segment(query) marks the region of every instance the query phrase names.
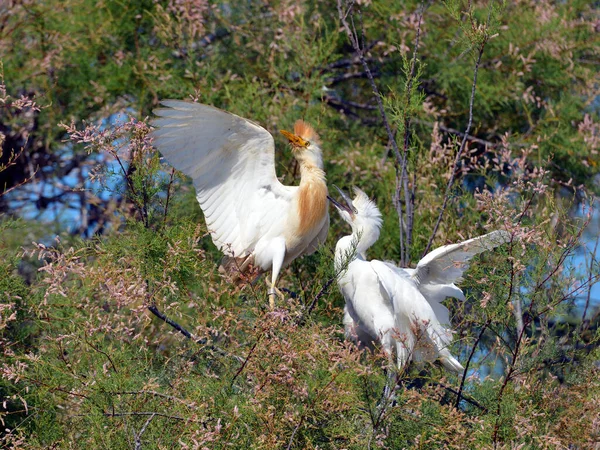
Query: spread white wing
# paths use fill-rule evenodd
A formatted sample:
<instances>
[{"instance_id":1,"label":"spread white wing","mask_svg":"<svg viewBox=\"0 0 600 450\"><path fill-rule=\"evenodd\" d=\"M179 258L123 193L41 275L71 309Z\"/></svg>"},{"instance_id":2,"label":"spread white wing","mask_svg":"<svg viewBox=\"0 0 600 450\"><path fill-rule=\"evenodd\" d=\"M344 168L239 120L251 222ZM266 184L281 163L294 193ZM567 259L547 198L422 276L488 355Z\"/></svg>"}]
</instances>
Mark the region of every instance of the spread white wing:
<instances>
[{"instance_id":1,"label":"spread white wing","mask_svg":"<svg viewBox=\"0 0 600 450\"><path fill-rule=\"evenodd\" d=\"M461 281L463 274L469 266L468 261L475 255L487 250L490 250L502 244L510 241L511 237L510 233L503 230L497 230L485 235L470 239L460 243L443 246L432 251L423 257L419 262L412 276L418 284L447 285Z\"/></svg>"},{"instance_id":2,"label":"spread white wing","mask_svg":"<svg viewBox=\"0 0 600 450\"><path fill-rule=\"evenodd\" d=\"M452 297L462 300L466 299L461 289L454 284L461 281L463 273L468 269L470 260L473 256L486 250L490 250L502 244L510 241L511 234L502 230L497 230L488 234L459 243L443 246L434 250L421 259L415 269L397 269L404 270L409 274L431 306L440 322L445 326L450 326L450 317L448 309L442 302L448 297Z\"/></svg>"},{"instance_id":3,"label":"spread white wing","mask_svg":"<svg viewBox=\"0 0 600 450\"><path fill-rule=\"evenodd\" d=\"M161 103L167 107L154 110L157 117L151 125L159 128L152 133L154 144L173 167L192 178L197 194L197 199L204 213L207 226L217 247L229 255L239 257L250 254L261 237L276 234L283 227L293 194L297 187L283 185L277 180L274 162L274 140L270 133L260 126L248 120L211 106L184 101L168 100Z\"/></svg>"}]
</instances>

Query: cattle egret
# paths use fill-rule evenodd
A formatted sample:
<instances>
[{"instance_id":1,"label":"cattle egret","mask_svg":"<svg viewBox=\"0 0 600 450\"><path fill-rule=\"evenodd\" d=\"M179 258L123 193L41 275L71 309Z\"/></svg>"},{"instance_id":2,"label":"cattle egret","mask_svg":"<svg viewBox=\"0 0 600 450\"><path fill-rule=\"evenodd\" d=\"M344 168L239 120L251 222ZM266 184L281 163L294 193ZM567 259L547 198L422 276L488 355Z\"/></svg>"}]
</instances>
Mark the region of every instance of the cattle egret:
<instances>
[{"instance_id":1,"label":"cattle egret","mask_svg":"<svg viewBox=\"0 0 600 450\"><path fill-rule=\"evenodd\" d=\"M270 133L254 122L211 106L178 100L166 100L161 103L167 108L156 109L155 113L159 118L152 122L157 129L152 133L154 144L173 167L192 178L199 202L214 243L226 255L224 266L229 270L245 271L251 264L263 271L272 270L269 294L270 307L274 308L274 295L282 295L276 287L280 270L301 255L312 253L325 241L329 225L326 182L319 139L312 127L301 119L295 122L294 133L280 131L291 143L293 153L299 164L301 177L299 186L285 186L277 179L274 158L274 140Z\"/></svg>"},{"instance_id":2,"label":"cattle egret","mask_svg":"<svg viewBox=\"0 0 600 450\"><path fill-rule=\"evenodd\" d=\"M496 231L461 243L443 246L429 253L420 261L415 269L400 268L391 263L377 260L366 261L366 252L378 239L382 222L381 215L376 205L360 189L354 188L356 196L353 201L340 190L345 203L340 203L330 198L343 218L352 228L352 234L341 238L337 244L335 254L336 272L340 273L338 285L346 301L344 321L346 336L365 346L372 346L374 340L379 340L385 353L391 360L395 351L399 370L412 359L430 361L439 359L445 368L455 372L463 372L463 367L448 349L452 339L448 309L441 303L447 296L464 300L464 294L454 283L458 282L468 266L469 259L479 253L509 241L511 235L504 231Z\"/></svg>"}]
</instances>

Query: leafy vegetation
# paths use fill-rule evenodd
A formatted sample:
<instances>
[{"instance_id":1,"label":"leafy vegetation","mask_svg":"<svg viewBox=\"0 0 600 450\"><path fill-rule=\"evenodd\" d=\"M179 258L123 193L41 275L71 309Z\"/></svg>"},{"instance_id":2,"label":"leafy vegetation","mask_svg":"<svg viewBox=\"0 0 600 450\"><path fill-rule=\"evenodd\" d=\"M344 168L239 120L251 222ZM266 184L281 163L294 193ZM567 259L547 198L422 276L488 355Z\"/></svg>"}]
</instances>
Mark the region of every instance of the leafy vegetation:
<instances>
[{"instance_id":1,"label":"leafy vegetation","mask_svg":"<svg viewBox=\"0 0 600 450\"><path fill-rule=\"evenodd\" d=\"M585 248L586 268L573 267L573 256L581 253L581 236L594 216L592 199L598 192L599 137L597 68L599 23L594 5L586 1L450 2L329 2L319 1L225 2L209 0L112 1L48 0L0 5L0 140L3 148L0 165L0 313L0 442L7 448L594 448L599 439L598 305L590 293L600 273L594 250ZM364 353L343 338L342 299L335 286L332 252L337 238L348 232L334 214L328 241L318 253L295 261L282 275L281 286L290 290L289 298L269 311L264 283L251 276L234 285L217 272L221 255L210 240L190 183L162 162L148 139L150 111L164 98L188 98L217 106L260 123L276 137L278 172L286 183L294 183L298 170L277 129L288 128L300 117L312 123L322 137L329 186L358 186L375 199L384 216L383 231L370 256L414 265L426 249L501 228L512 233L511 243L476 258L461 285L467 296L465 303L448 299L456 335L453 351L467 368L464 378L447 373L435 365L414 365L397 375L397 403L381 403L387 360L380 352Z\"/></svg>"}]
</instances>

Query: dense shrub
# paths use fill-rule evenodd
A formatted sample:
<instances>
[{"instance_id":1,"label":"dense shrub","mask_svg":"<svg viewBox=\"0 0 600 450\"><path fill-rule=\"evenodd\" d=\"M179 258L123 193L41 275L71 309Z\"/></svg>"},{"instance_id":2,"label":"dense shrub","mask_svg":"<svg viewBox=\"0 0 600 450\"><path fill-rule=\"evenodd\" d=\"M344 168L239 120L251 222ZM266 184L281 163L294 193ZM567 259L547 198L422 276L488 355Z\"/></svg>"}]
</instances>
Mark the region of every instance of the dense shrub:
<instances>
[{"instance_id":1,"label":"dense shrub","mask_svg":"<svg viewBox=\"0 0 600 450\"><path fill-rule=\"evenodd\" d=\"M586 1L459 2L391 5L386 2L225 2L202 0L124 2L76 0L10 2L1 7L0 158L0 374L0 442L8 448L591 448L599 441L598 305L590 294L599 274L595 248L582 247L582 236L595 217L592 198L598 191L599 140L597 91L598 23L595 7ZM298 170L278 131L301 117L314 124L323 141L328 182L345 188L355 184L375 198L384 215L384 229L370 256L414 265L426 249L501 228L511 232L512 242L476 258L461 285L467 296L465 303L448 299L456 335L453 351L467 368L464 378L449 374L435 365L414 365L399 374L396 403L381 402L387 363L381 352L362 352L344 338L341 324L343 300L335 287L332 252L336 240L347 231L334 214L328 241L317 254L297 260L283 274L280 285L292 293L270 312L264 284L251 276L234 286L217 272L221 255L210 240L190 183L161 161L148 139L150 110L163 98L187 98L213 104L260 123L276 137L278 172L286 183L294 183Z\"/></svg>"}]
</instances>

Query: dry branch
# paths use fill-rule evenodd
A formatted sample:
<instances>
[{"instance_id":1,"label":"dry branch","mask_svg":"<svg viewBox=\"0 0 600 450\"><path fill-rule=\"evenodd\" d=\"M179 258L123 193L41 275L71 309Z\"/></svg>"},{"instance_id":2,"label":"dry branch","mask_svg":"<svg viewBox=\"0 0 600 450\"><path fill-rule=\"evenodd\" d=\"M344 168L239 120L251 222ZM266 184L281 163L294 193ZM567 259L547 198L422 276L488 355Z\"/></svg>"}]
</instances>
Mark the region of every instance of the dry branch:
<instances>
[{"instance_id":1,"label":"dry branch","mask_svg":"<svg viewBox=\"0 0 600 450\"><path fill-rule=\"evenodd\" d=\"M484 49L489 38L487 31L490 22L491 12L491 8L484 29L482 41L479 45L476 62L474 68L470 99L469 104L469 112L468 123L464 132L460 147L458 149L446 188L443 203L427 245L422 255L423 258L430 250L436 235L448 202L455 179L457 173L457 169L463 154L470 132L473 120L473 109L476 90L478 73Z\"/></svg>"},{"instance_id":2,"label":"dry branch","mask_svg":"<svg viewBox=\"0 0 600 450\"><path fill-rule=\"evenodd\" d=\"M382 99L382 95L375 82L375 76L370 68L365 55L366 47L361 41L354 22L354 1L337 0L337 4L339 17L358 59L362 65L371 87L382 121L395 156L395 166L397 177L394 203L399 218L400 254L400 266L407 266L410 252L410 245L412 240L414 191L415 185L411 194L408 188L408 175L407 171L410 120L408 115L405 119L404 149L401 154L394 132L386 114ZM421 22L425 6L421 4L414 49L407 81L406 103L409 104L416 64L421 27ZM399 197L404 190L405 212ZM364 30L361 29L361 36L364 41Z\"/></svg>"}]
</instances>

